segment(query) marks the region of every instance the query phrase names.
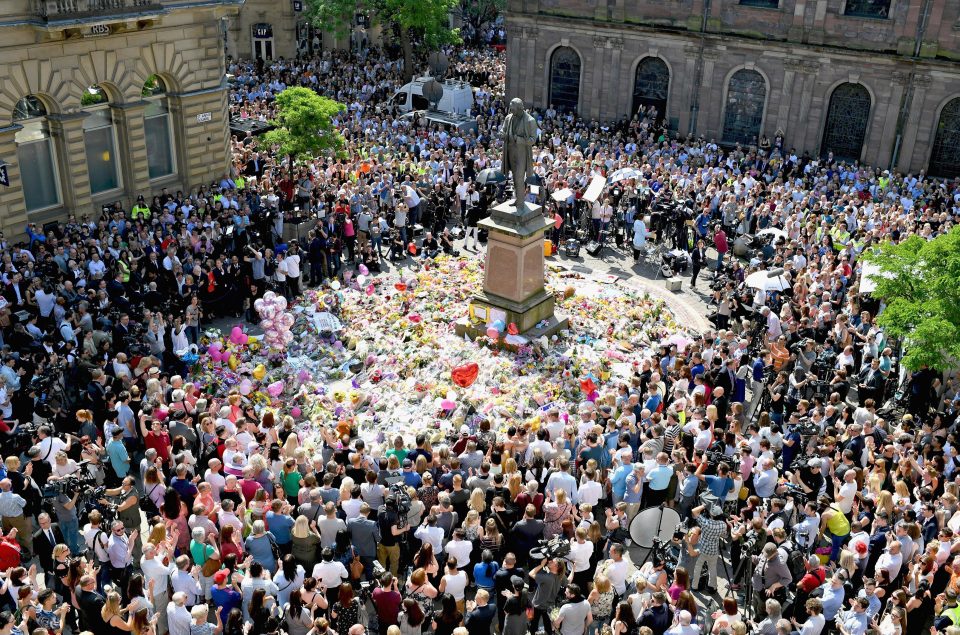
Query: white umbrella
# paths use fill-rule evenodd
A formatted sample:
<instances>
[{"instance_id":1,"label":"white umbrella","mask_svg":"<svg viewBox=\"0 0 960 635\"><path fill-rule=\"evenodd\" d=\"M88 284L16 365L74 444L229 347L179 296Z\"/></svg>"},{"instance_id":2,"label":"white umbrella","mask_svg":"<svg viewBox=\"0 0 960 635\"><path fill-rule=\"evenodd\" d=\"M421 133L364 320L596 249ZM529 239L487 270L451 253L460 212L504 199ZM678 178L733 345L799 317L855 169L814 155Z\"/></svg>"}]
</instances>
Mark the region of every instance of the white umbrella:
<instances>
[{"instance_id":1,"label":"white umbrella","mask_svg":"<svg viewBox=\"0 0 960 635\"><path fill-rule=\"evenodd\" d=\"M608 184L612 184L624 180L636 178L640 178L642 175L637 169L629 167L619 169L613 172L608 179Z\"/></svg>"},{"instance_id":2,"label":"white umbrella","mask_svg":"<svg viewBox=\"0 0 960 635\"><path fill-rule=\"evenodd\" d=\"M775 270L773 271L759 271L752 274L746 278L746 285L752 288L761 289L767 291L783 291L791 286L790 281L782 275L782 270Z\"/></svg>"},{"instance_id":3,"label":"white umbrella","mask_svg":"<svg viewBox=\"0 0 960 635\"><path fill-rule=\"evenodd\" d=\"M780 229L776 228L765 228L756 233L758 236L771 235L778 239L787 239L788 236L786 232Z\"/></svg>"}]
</instances>

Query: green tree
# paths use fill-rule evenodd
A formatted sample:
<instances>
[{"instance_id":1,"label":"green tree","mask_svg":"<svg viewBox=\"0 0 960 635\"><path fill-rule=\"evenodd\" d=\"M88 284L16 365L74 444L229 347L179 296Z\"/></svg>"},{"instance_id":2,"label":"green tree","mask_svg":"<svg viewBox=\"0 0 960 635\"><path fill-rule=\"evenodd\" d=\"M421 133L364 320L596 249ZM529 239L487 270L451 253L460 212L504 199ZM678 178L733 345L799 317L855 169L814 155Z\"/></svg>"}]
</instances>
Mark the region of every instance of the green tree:
<instances>
[{"instance_id":1,"label":"green tree","mask_svg":"<svg viewBox=\"0 0 960 635\"><path fill-rule=\"evenodd\" d=\"M343 136L334 126L333 119L346 108L343 104L319 95L311 89L300 87L290 87L278 94L275 101L277 112L276 119L270 122L275 128L263 135L262 139L266 144L279 146L279 153L289 156L291 167L295 159L307 159L320 155L339 152L344 146L345 142Z\"/></svg>"},{"instance_id":2,"label":"green tree","mask_svg":"<svg viewBox=\"0 0 960 635\"><path fill-rule=\"evenodd\" d=\"M348 37L357 11L366 11L373 20L389 27L396 27L399 33L404 62L404 81L412 79L414 66L413 53L413 38L419 37L426 49L431 50L443 45L460 42L458 30L449 28L449 15L459 4L460 0L366 0L362 3L355 0L306 0L305 11L307 17L316 28L334 33L338 37Z\"/></svg>"},{"instance_id":3,"label":"green tree","mask_svg":"<svg viewBox=\"0 0 960 635\"><path fill-rule=\"evenodd\" d=\"M881 271L870 276L877 286L873 294L887 304L878 317L878 322L888 334L903 340L905 352L902 361L911 371L926 366L939 370L946 370L956 367L960 356L960 225L949 232L929 241L914 235L899 243L884 243L866 256L866 261L872 263Z\"/></svg>"},{"instance_id":4,"label":"green tree","mask_svg":"<svg viewBox=\"0 0 960 635\"><path fill-rule=\"evenodd\" d=\"M492 22L506 10L506 0L459 0L453 13L457 17L459 17L462 22L471 26L475 35L478 36L481 29L487 24Z\"/></svg>"}]
</instances>

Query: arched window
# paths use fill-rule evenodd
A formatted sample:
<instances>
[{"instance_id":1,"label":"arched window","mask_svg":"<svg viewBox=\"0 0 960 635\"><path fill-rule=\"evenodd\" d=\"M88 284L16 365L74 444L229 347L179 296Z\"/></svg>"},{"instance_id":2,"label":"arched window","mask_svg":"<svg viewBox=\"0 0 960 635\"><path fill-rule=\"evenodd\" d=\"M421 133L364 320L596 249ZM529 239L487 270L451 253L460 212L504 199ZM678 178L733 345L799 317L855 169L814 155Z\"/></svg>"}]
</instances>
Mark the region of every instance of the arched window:
<instances>
[{"instance_id":1,"label":"arched window","mask_svg":"<svg viewBox=\"0 0 960 635\"><path fill-rule=\"evenodd\" d=\"M549 101L558 111L577 110L579 99L581 63L579 54L573 48L560 46L552 53L550 67L550 80Z\"/></svg>"},{"instance_id":2,"label":"arched window","mask_svg":"<svg viewBox=\"0 0 960 635\"><path fill-rule=\"evenodd\" d=\"M728 83L722 139L726 143L755 144L760 135L766 99L766 82L763 76L755 70L741 69L732 76Z\"/></svg>"},{"instance_id":3,"label":"arched window","mask_svg":"<svg viewBox=\"0 0 960 635\"><path fill-rule=\"evenodd\" d=\"M664 61L655 57L646 57L639 63L636 70L632 113L636 114L640 107L648 108L652 107L656 108L658 121L665 118L670 78L669 69Z\"/></svg>"},{"instance_id":4,"label":"arched window","mask_svg":"<svg viewBox=\"0 0 960 635\"><path fill-rule=\"evenodd\" d=\"M938 122L929 165L929 175L950 178L960 176L960 96L948 102L941 112Z\"/></svg>"},{"instance_id":5,"label":"arched window","mask_svg":"<svg viewBox=\"0 0 960 635\"><path fill-rule=\"evenodd\" d=\"M91 194L95 195L119 188L121 184L118 167L116 136L108 97L103 89L97 86L88 88L82 101L88 114L83 122L84 140L89 177Z\"/></svg>"},{"instance_id":6,"label":"arched window","mask_svg":"<svg viewBox=\"0 0 960 635\"><path fill-rule=\"evenodd\" d=\"M173 174L175 170L174 153L174 139L166 94L167 90L165 85L160 77L153 75L147 80L142 90L142 94L147 104L144 111L144 118L145 140L148 159L148 172L150 180Z\"/></svg>"},{"instance_id":7,"label":"arched window","mask_svg":"<svg viewBox=\"0 0 960 635\"><path fill-rule=\"evenodd\" d=\"M843 83L836 87L831 96L823 136L821 154L826 155L832 151L834 158L853 162L860 159L871 110L871 97L863 84Z\"/></svg>"},{"instance_id":8,"label":"arched window","mask_svg":"<svg viewBox=\"0 0 960 635\"><path fill-rule=\"evenodd\" d=\"M15 141L26 210L32 212L57 206L61 203L59 182L54 141L51 135L47 119L47 111L42 102L34 96L30 95L19 100L14 108L13 119L22 128L15 134Z\"/></svg>"}]
</instances>

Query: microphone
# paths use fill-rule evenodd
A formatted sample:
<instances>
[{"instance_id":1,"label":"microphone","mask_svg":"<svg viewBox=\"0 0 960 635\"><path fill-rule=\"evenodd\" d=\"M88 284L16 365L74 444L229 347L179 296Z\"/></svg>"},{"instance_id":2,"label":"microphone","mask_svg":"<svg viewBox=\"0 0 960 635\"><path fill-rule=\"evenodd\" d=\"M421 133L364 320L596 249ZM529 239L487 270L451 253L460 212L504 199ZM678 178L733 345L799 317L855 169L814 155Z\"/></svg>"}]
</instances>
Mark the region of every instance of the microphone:
<instances>
[{"instance_id":1,"label":"microphone","mask_svg":"<svg viewBox=\"0 0 960 635\"><path fill-rule=\"evenodd\" d=\"M769 271L767 275L768 278L775 278L783 275L784 274L784 270L783 268L780 268Z\"/></svg>"}]
</instances>

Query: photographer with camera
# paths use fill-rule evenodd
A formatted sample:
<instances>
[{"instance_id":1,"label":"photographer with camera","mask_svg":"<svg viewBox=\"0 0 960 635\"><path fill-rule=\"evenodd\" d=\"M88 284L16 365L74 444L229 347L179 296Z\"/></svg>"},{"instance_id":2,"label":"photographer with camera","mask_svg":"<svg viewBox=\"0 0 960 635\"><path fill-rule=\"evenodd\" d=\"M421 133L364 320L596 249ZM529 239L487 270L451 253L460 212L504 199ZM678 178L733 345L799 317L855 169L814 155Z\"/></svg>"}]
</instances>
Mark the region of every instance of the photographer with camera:
<instances>
[{"instance_id":1,"label":"photographer with camera","mask_svg":"<svg viewBox=\"0 0 960 635\"><path fill-rule=\"evenodd\" d=\"M380 541L377 547L377 558L383 567L396 577L400 568L401 544L405 539L410 528L406 520L406 516L409 509L409 498L401 486L393 486L386 497L383 505L378 509L377 520L380 536Z\"/></svg>"}]
</instances>

